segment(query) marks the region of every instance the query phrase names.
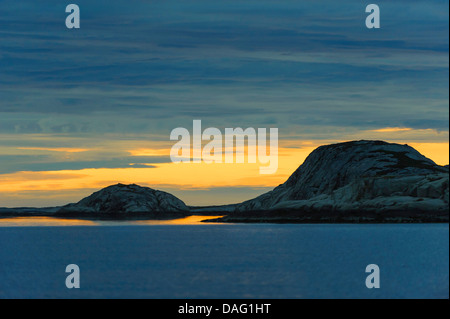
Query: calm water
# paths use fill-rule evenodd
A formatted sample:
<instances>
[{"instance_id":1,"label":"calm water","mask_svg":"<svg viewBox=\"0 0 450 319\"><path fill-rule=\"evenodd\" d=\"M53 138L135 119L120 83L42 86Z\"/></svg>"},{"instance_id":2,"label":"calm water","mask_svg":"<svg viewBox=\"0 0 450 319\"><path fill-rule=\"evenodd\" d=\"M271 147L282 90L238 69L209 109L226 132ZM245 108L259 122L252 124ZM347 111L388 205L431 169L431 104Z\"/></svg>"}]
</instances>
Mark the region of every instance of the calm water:
<instances>
[{"instance_id":1,"label":"calm water","mask_svg":"<svg viewBox=\"0 0 450 319\"><path fill-rule=\"evenodd\" d=\"M449 298L449 224L343 225L201 224L194 220L161 224L98 222L86 225L63 221L66 228L49 218L36 221L0 220L0 224L19 227L0 227L0 298L244 298ZM81 272L81 288L68 290L65 285L67 264L78 264ZM381 289L367 289L365 267L369 264L377 264L381 271ZM46 226L20 227L37 223Z\"/></svg>"}]
</instances>

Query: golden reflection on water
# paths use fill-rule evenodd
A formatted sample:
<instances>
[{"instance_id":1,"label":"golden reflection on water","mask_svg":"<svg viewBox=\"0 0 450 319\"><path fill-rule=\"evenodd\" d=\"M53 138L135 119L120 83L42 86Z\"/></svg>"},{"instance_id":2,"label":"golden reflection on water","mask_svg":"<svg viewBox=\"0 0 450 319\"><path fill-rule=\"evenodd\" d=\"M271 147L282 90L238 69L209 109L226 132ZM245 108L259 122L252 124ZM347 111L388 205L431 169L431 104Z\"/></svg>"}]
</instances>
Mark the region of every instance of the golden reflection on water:
<instances>
[{"instance_id":1,"label":"golden reflection on water","mask_svg":"<svg viewBox=\"0 0 450 319\"><path fill-rule=\"evenodd\" d=\"M185 225L206 224L201 221L206 220L220 218L224 216L199 216L195 215L193 216L189 216L184 218L168 220L147 220L131 221L132 224L139 225Z\"/></svg>"},{"instance_id":2,"label":"golden reflection on water","mask_svg":"<svg viewBox=\"0 0 450 319\"><path fill-rule=\"evenodd\" d=\"M12 218L8 218L0 219L0 227L12 227L35 226L91 226L98 225L96 222L88 220L72 219L68 219L49 217L14 217Z\"/></svg>"},{"instance_id":3,"label":"golden reflection on water","mask_svg":"<svg viewBox=\"0 0 450 319\"><path fill-rule=\"evenodd\" d=\"M203 220L219 218L224 216L198 216L196 215L183 218L167 220L93 220L73 219L69 219L50 217L17 217L0 219L0 227L16 227L39 226L100 226L123 225L193 225L206 224L201 222Z\"/></svg>"}]
</instances>

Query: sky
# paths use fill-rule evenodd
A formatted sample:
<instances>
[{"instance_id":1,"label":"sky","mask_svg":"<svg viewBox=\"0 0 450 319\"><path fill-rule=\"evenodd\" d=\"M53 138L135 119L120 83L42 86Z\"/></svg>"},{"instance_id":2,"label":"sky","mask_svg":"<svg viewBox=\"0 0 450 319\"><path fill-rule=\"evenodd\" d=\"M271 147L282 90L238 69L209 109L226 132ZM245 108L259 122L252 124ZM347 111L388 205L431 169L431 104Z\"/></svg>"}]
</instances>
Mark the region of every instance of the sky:
<instances>
[{"instance_id":1,"label":"sky","mask_svg":"<svg viewBox=\"0 0 450 319\"><path fill-rule=\"evenodd\" d=\"M75 0L71 2L58 0L0 0L0 207L51 206L75 202L101 188L118 183L134 183L170 192L192 206L234 203L255 197L284 182L313 149L321 145L350 140L374 139L411 145L441 166L449 163L449 1L373 1L380 6L381 29L368 29L365 25L367 3L354 0L332 1L220 0L154 0ZM172 129L183 127L192 132L193 120L201 120L204 128L279 128L279 164L276 174L260 175L258 164L220 164L172 163L169 154L174 142L169 139ZM66 29L66 5L76 2L81 12L81 29Z\"/></svg>"}]
</instances>

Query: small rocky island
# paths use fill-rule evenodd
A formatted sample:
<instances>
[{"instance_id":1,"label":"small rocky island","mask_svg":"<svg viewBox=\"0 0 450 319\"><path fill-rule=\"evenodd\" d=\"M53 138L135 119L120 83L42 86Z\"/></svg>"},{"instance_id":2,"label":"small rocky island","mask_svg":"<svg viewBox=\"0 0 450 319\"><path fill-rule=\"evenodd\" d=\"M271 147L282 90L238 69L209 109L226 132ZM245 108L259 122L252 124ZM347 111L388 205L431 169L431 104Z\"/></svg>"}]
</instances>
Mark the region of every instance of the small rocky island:
<instances>
[{"instance_id":1,"label":"small rocky island","mask_svg":"<svg viewBox=\"0 0 450 319\"><path fill-rule=\"evenodd\" d=\"M144 215L148 217L162 216L169 217L180 217L189 215L189 209L184 202L173 195L165 192L146 187L142 187L134 184L130 185L119 184L107 187L89 196L74 204L69 204L60 208L56 213L58 215L67 216L71 215L78 216L112 216L119 217Z\"/></svg>"}]
</instances>

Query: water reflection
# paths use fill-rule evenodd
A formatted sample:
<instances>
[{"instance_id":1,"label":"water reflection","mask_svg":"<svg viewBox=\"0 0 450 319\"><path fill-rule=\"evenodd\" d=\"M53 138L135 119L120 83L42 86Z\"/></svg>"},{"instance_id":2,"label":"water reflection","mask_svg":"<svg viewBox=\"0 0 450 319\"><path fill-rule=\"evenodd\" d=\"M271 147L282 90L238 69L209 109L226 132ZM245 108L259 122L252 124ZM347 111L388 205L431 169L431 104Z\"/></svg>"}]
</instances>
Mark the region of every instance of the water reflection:
<instances>
[{"instance_id":1,"label":"water reflection","mask_svg":"<svg viewBox=\"0 0 450 319\"><path fill-rule=\"evenodd\" d=\"M204 220L219 218L224 216L199 216L195 215L189 217L167 220L94 220L72 219L49 217L17 217L0 219L0 227L13 227L46 226L108 226L131 225L193 225L206 224L201 222Z\"/></svg>"},{"instance_id":2,"label":"water reflection","mask_svg":"<svg viewBox=\"0 0 450 319\"><path fill-rule=\"evenodd\" d=\"M168 220L148 220L132 221L132 224L139 225L185 225L206 224L201 222L204 220L214 219L219 218L224 216L202 216L192 215L194 216L189 216L184 218Z\"/></svg>"},{"instance_id":3,"label":"water reflection","mask_svg":"<svg viewBox=\"0 0 450 319\"><path fill-rule=\"evenodd\" d=\"M13 227L36 226L93 226L98 224L94 221L86 220L72 219L68 219L49 217L15 217L9 218L0 219L0 227Z\"/></svg>"}]
</instances>

